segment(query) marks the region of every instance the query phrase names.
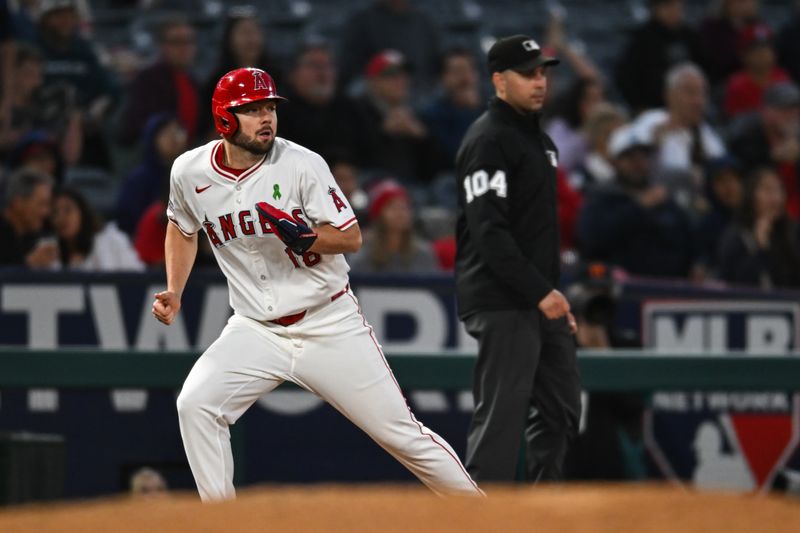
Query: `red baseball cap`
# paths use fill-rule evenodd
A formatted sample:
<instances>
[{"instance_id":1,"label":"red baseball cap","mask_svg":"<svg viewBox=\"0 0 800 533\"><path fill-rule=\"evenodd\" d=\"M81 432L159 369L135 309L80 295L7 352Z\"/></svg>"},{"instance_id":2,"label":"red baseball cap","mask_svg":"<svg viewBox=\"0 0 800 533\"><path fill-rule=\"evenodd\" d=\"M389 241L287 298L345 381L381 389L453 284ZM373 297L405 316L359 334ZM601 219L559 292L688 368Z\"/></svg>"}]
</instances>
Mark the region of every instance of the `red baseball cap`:
<instances>
[{"instance_id":1,"label":"red baseball cap","mask_svg":"<svg viewBox=\"0 0 800 533\"><path fill-rule=\"evenodd\" d=\"M758 23L746 26L740 33L739 38L739 48L740 52L744 52L754 47L771 44L773 37L773 33L769 26Z\"/></svg>"},{"instance_id":2,"label":"red baseball cap","mask_svg":"<svg viewBox=\"0 0 800 533\"><path fill-rule=\"evenodd\" d=\"M380 216L382 211L388 202L395 198L402 198L409 202L408 192L405 187L393 180L385 180L375 185L370 191L371 202L369 208L369 217L370 221L376 221Z\"/></svg>"},{"instance_id":3,"label":"red baseball cap","mask_svg":"<svg viewBox=\"0 0 800 533\"><path fill-rule=\"evenodd\" d=\"M382 75L400 71L409 72L408 64L404 55L400 51L388 49L390 50L384 50L374 55L367 64L365 71L367 78L371 78Z\"/></svg>"}]
</instances>

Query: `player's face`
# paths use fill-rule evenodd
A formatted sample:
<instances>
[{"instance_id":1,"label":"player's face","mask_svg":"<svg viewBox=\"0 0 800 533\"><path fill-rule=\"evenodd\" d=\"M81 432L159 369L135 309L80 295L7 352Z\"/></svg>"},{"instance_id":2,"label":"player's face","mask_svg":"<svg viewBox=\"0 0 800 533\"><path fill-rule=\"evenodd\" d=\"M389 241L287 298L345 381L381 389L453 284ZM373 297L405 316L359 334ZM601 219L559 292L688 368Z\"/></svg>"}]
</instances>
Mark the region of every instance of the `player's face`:
<instances>
[{"instance_id":1,"label":"player's face","mask_svg":"<svg viewBox=\"0 0 800 533\"><path fill-rule=\"evenodd\" d=\"M277 130L277 102L270 100L263 100L239 106L234 112L239 122L239 127L234 135L229 141L233 144L255 155L262 155L268 152L274 140Z\"/></svg>"},{"instance_id":2,"label":"player's face","mask_svg":"<svg viewBox=\"0 0 800 533\"><path fill-rule=\"evenodd\" d=\"M546 67L539 67L530 71L524 72L518 72L510 69L499 73L495 73L493 80L498 96L504 100L518 111L524 113L536 112L540 111L544 103L547 87L547 80Z\"/></svg>"}]
</instances>

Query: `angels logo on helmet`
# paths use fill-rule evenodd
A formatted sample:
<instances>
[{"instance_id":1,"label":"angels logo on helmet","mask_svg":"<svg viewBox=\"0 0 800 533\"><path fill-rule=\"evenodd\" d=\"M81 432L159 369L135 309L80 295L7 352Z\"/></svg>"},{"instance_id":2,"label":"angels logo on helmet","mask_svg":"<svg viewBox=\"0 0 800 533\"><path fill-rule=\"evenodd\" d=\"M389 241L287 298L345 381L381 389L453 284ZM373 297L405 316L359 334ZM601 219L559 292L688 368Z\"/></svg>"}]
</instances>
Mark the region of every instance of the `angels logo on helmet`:
<instances>
[{"instance_id":1,"label":"angels logo on helmet","mask_svg":"<svg viewBox=\"0 0 800 533\"><path fill-rule=\"evenodd\" d=\"M212 99L212 113L216 130L224 136L228 137L233 135L238 129L238 121L232 112L231 108L257 101L268 99L279 101L285 101L286 99L278 95L274 81L268 73L260 69L250 67L233 70L221 77L216 86Z\"/></svg>"}]
</instances>

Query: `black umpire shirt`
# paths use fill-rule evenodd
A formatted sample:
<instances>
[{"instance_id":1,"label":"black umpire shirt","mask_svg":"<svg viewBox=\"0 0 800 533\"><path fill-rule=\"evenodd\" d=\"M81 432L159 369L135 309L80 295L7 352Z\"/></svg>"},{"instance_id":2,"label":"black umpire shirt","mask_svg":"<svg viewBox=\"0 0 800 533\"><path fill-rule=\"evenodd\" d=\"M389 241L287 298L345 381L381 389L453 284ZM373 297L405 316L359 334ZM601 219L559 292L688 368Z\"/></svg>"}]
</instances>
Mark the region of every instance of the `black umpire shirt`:
<instances>
[{"instance_id":1,"label":"black umpire shirt","mask_svg":"<svg viewBox=\"0 0 800 533\"><path fill-rule=\"evenodd\" d=\"M477 311L511 309L535 309L540 301L556 286L560 275L559 236L556 192L557 150L551 139L540 127L538 114L522 115L496 96L490 101L488 110L474 122L466 134L456 157L459 204L457 224L457 251L455 267L459 317L464 317Z\"/></svg>"}]
</instances>

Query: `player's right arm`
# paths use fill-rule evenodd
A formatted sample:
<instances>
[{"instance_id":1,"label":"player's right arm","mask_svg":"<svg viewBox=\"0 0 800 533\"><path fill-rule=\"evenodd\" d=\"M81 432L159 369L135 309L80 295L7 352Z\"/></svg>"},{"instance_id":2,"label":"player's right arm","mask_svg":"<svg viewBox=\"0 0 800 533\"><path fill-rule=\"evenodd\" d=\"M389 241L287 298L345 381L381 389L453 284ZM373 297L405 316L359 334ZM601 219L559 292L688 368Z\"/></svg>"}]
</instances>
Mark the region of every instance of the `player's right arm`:
<instances>
[{"instance_id":1,"label":"player's right arm","mask_svg":"<svg viewBox=\"0 0 800 533\"><path fill-rule=\"evenodd\" d=\"M155 294L155 300L152 308L155 318L167 325L171 324L180 309L181 303L181 297L196 257L198 244L196 233L189 236L182 233L174 223L168 223L165 244L165 256L167 279L167 290Z\"/></svg>"},{"instance_id":2,"label":"player's right arm","mask_svg":"<svg viewBox=\"0 0 800 533\"><path fill-rule=\"evenodd\" d=\"M154 317L167 326L172 323L180 308L182 295L197 253L198 241L198 232L201 226L196 215L196 208L192 207L183 194L186 189L191 190L183 179L187 172L187 165L190 160L187 156L190 152L181 156L174 162L170 178L170 193L166 211L168 221L165 242L165 262L167 278L167 289L156 294L152 309Z\"/></svg>"}]
</instances>

